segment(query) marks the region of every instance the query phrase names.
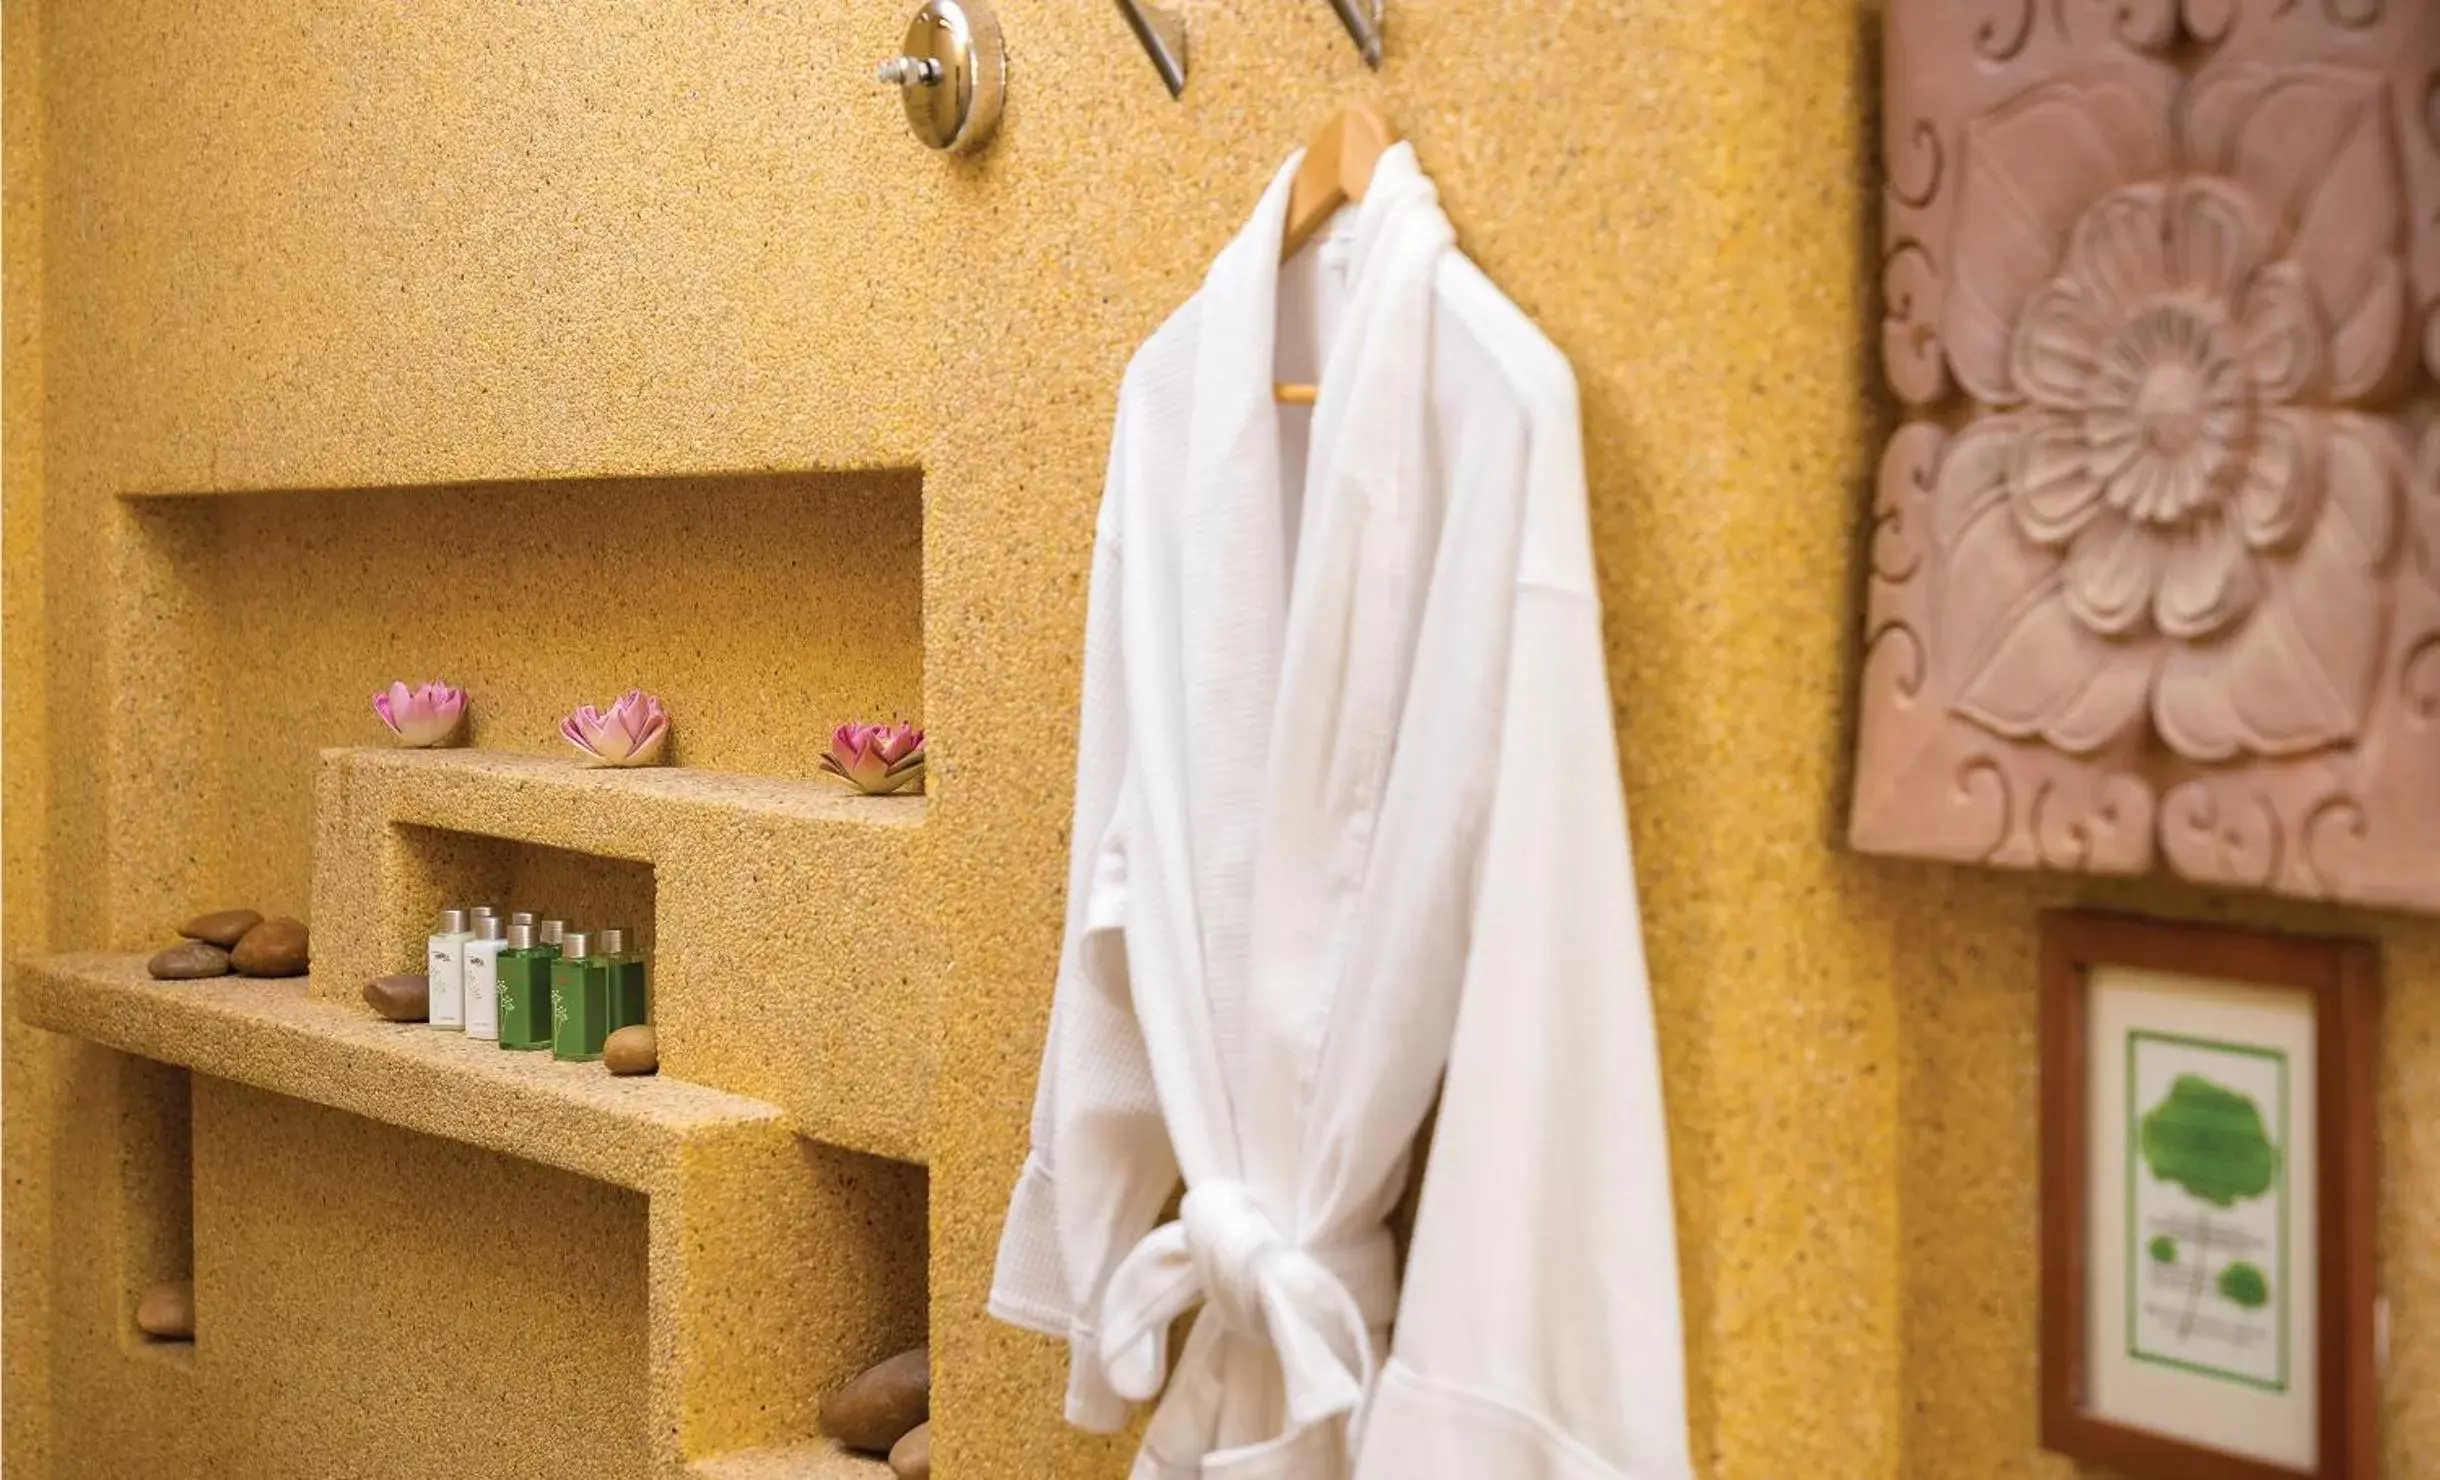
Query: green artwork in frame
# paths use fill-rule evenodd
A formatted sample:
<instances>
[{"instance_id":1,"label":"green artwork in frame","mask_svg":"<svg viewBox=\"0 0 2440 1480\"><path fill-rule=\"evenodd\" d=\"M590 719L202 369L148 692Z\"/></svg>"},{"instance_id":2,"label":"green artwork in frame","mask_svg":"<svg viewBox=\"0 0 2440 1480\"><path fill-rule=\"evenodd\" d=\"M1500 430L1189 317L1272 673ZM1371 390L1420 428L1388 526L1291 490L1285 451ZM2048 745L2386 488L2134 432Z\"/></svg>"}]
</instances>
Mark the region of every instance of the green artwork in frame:
<instances>
[{"instance_id":1,"label":"green artwork in frame","mask_svg":"<svg viewBox=\"0 0 2440 1480\"><path fill-rule=\"evenodd\" d=\"M2287 1112L2289 1067L2284 1051L2139 1029L2127 1037L2127 1351L2133 1359L2269 1392L2285 1392L2289 1379Z\"/></svg>"}]
</instances>

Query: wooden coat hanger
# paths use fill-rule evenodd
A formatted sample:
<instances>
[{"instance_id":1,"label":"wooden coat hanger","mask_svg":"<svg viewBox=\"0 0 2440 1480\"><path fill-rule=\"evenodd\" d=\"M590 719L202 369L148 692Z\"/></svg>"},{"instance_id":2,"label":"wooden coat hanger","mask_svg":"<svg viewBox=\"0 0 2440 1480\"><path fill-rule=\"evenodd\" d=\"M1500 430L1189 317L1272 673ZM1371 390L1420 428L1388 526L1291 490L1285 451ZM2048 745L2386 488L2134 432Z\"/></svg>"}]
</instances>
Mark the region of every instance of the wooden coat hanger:
<instances>
[{"instance_id":1,"label":"wooden coat hanger","mask_svg":"<svg viewBox=\"0 0 2440 1480\"><path fill-rule=\"evenodd\" d=\"M1343 105L1315 131L1291 188L1281 254L1283 262L1298 251L1341 205L1364 198L1380 158L1400 139L1394 127L1375 107L1360 101ZM1275 399L1286 404L1313 405L1318 396L1318 385L1275 383Z\"/></svg>"}]
</instances>

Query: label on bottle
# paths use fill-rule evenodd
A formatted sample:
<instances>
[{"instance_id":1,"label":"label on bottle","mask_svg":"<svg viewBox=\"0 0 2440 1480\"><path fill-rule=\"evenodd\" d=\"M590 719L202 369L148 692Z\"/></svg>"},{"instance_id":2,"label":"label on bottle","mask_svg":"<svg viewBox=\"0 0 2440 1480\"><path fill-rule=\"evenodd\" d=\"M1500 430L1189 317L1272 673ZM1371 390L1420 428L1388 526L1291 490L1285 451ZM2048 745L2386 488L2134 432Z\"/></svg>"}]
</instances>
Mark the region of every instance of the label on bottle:
<instances>
[{"instance_id":1,"label":"label on bottle","mask_svg":"<svg viewBox=\"0 0 2440 1480\"><path fill-rule=\"evenodd\" d=\"M428 973L428 1022L435 1027L463 1028L464 1024L464 964L463 942L441 941L432 942L429 950Z\"/></svg>"},{"instance_id":2,"label":"label on bottle","mask_svg":"<svg viewBox=\"0 0 2440 1480\"><path fill-rule=\"evenodd\" d=\"M499 1038L498 992L499 988L498 966L501 943L496 941L477 942L467 949L464 977L463 1008L464 1029L470 1038L495 1041Z\"/></svg>"}]
</instances>

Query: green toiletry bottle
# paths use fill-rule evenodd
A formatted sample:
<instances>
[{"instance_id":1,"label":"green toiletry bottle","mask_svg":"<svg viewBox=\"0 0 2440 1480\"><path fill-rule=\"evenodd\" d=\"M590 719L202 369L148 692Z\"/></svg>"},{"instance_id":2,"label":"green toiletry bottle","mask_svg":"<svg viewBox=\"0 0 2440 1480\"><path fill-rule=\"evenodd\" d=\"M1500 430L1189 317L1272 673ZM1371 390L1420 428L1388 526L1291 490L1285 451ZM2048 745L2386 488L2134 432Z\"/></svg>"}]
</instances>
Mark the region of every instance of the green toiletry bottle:
<instances>
[{"instance_id":1,"label":"green toiletry bottle","mask_svg":"<svg viewBox=\"0 0 2440 1480\"><path fill-rule=\"evenodd\" d=\"M557 946L540 944L535 924L522 920L507 927L508 946L498 960L500 1047L513 1050L539 1050L553 1047L553 1015L551 1009L551 968L559 953Z\"/></svg>"},{"instance_id":2,"label":"green toiletry bottle","mask_svg":"<svg viewBox=\"0 0 2440 1480\"><path fill-rule=\"evenodd\" d=\"M611 1030L647 1023L649 1018L646 966L643 953L628 948L624 929L612 928L601 932L601 950L608 969L608 989Z\"/></svg>"},{"instance_id":3,"label":"green toiletry bottle","mask_svg":"<svg viewBox=\"0 0 2440 1480\"><path fill-rule=\"evenodd\" d=\"M608 1030L608 964L594 952L592 941L584 931L566 931L562 937L560 957L551 963L552 1049L555 1058L568 1061L592 1061L600 1059Z\"/></svg>"}]
</instances>

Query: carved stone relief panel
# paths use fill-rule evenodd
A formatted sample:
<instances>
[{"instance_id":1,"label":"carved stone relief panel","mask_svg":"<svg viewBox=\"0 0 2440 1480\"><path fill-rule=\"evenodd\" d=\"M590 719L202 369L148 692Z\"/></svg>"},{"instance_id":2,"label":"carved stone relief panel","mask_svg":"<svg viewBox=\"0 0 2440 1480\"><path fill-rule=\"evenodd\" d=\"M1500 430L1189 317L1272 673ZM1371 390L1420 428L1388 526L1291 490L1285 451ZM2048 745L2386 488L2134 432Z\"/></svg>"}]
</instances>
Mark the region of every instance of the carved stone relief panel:
<instances>
[{"instance_id":1,"label":"carved stone relief panel","mask_svg":"<svg viewBox=\"0 0 2440 1480\"><path fill-rule=\"evenodd\" d=\"M2440 911L2440 238L2440 0L1892 0L1886 64L1885 369L1907 417L1886 448L1876 494L1852 840L1868 851L2107 874L2166 869L2199 882Z\"/></svg>"}]
</instances>

